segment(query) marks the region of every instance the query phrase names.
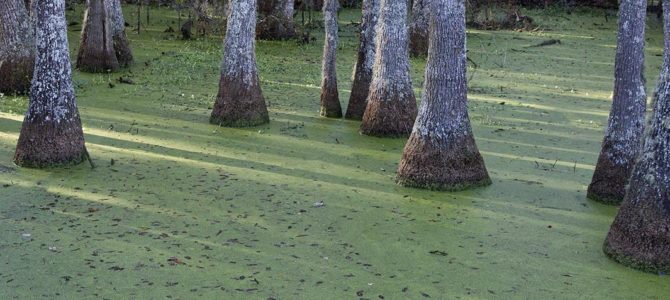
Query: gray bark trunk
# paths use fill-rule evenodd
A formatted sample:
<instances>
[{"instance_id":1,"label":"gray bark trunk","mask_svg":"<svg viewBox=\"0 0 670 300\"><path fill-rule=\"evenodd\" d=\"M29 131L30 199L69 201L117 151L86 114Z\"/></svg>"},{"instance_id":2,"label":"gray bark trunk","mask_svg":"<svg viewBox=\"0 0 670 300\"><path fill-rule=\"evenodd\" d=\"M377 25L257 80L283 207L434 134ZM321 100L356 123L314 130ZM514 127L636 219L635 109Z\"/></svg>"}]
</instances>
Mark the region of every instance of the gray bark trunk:
<instances>
[{"instance_id":1,"label":"gray bark trunk","mask_svg":"<svg viewBox=\"0 0 670 300\"><path fill-rule=\"evenodd\" d=\"M126 67L133 63L133 57L129 42L125 30L125 21L120 0L105 0L104 2L106 10L109 14L110 24L112 35L114 51L118 62L121 67Z\"/></svg>"},{"instance_id":2,"label":"gray bark trunk","mask_svg":"<svg viewBox=\"0 0 670 300\"><path fill-rule=\"evenodd\" d=\"M428 49L429 22L430 12L431 0L414 0L412 11L412 21L410 25L410 54L414 56L423 56L427 55Z\"/></svg>"},{"instance_id":3,"label":"gray bark trunk","mask_svg":"<svg viewBox=\"0 0 670 300\"><path fill-rule=\"evenodd\" d=\"M259 125L269 122L269 117L264 98L260 87L255 54L256 0L232 0L231 10L224 42L224 55L218 94L210 120L210 123L222 126L235 127L243 127Z\"/></svg>"},{"instance_id":4,"label":"gray bark trunk","mask_svg":"<svg viewBox=\"0 0 670 300\"><path fill-rule=\"evenodd\" d=\"M615 260L625 265L646 271L660 274L670 272L670 126L670 58L670 1L663 0L663 11L665 38L664 61L654 98L654 111L649 120L643 140L643 145L631 178L630 184L621 207L611 227L605 242L604 250L606 254Z\"/></svg>"},{"instance_id":5,"label":"gray bark trunk","mask_svg":"<svg viewBox=\"0 0 670 300\"><path fill-rule=\"evenodd\" d=\"M346 119L361 120L365 111L367 103L367 98L369 93L375 56L375 48L376 28L378 21L380 6L380 0L364 0L362 10L362 20L360 30L360 37L357 62L354 69L352 89L345 117Z\"/></svg>"},{"instance_id":6,"label":"gray bark trunk","mask_svg":"<svg viewBox=\"0 0 670 300\"><path fill-rule=\"evenodd\" d=\"M0 93L15 93L22 94L28 91L34 68L35 48L34 32L31 25L29 15L23 0L2 0L0 3Z\"/></svg>"},{"instance_id":7,"label":"gray bark trunk","mask_svg":"<svg viewBox=\"0 0 670 300\"><path fill-rule=\"evenodd\" d=\"M37 41L34 77L31 86L29 107L24 119L14 159L17 165L27 167L47 167L59 165L78 163L84 160L87 156L79 113L77 108L71 76L71 71L67 35L67 26L64 13L65 5L64 0L34 0L36 4L37 25Z\"/></svg>"},{"instance_id":8,"label":"gray bark trunk","mask_svg":"<svg viewBox=\"0 0 670 300\"><path fill-rule=\"evenodd\" d=\"M623 0L620 7L619 28L615 65L614 97L602 148L591 183L588 189L588 197L594 200L612 204L617 204L621 202L625 193L625 188L634 165L634 161L640 147L640 139L643 132L646 101L645 80L643 76L644 70L644 40L645 34L646 0Z\"/></svg>"},{"instance_id":9,"label":"gray bark trunk","mask_svg":"<svg viewBox=\"0 0 670 300\"><path fill-rule=\"evenodd\" d=\"M87 0L87 7L84 18L84 25L82 29L80 46L77 58L77 68L82 71L98 73L111 72L117 71L120 67L113 45L112 26L107 8L103 3L103 0Z\"/></svg>"},{"instance_id":10,"label":"gray bark trunk","mask_svg":"<svg viewBox=\"0 0 670 300\"><path fill-rule=\"evenodd\" d=\"M323 11L325 27L325 38L323 59L322 72L321 99L321 108L320 112L321 116L333 118L342 118L342 110L339 99L337 82L336 61L336 56L338 41L338 26L337 13L339 6L338 0L326 0L323 7Z\"/></svg>"},{"instance_id":11,"label":"gray bark trunk","mask_svg":"<svg viewBox=\"0 0 670 300\"><path fill-rule=\"evenodd\" d=\"M382 0L380 16L377 28L375 62L373 69L373 77L361 128L361 134L384 137L405 137L410 134L417 112L417 107L409 72L408 35L408 30L406 25L407 11L407 3L403 0Z\"/></svg>"},{"instance_id":12,"label":"gray bark trunk","mask_svg":"<svg viewBox=\"0 0 670 300\"><path fill-rule=\"evenodd\" d=\"M291 38L295 36L295 29L293 17L294 7L294 0L261 0L260 11L260 17L258 21L257 32L258 38L268 40L281 40Z\"/></svg>"},{"instance_id":13,"label":"gray bark trunk","mask_svg":"<svg viewBox=\"0 0 670 300\"><path fill-rule=\"evenodd\" d=\"M426 69L424 92L418 116L411 135L405 147L398 171L397 182L405 186L443 190L459 190L475 186L487 185L491 183L482 157L476 145L473 135L467 109L466 49L465 0L442 0L431 3L432 15L431 19L430 44Z\"/></svg>"}]
</instances>

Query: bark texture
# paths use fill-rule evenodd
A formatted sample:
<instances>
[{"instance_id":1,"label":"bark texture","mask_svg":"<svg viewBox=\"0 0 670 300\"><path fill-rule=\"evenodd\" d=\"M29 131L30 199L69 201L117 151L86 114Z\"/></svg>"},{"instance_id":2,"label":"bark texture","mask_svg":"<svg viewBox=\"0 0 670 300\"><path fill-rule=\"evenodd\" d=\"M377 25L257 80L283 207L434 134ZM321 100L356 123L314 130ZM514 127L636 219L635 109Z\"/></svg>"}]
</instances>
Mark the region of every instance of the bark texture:
<instances>
[{"instance_id":1,"label":"bark texture","mask_svg":"<svg viewBox=\"0 0 670 300\"><path fill-rule=\"evenodd\" d=\"M111 18L106 6L103 4L103 0L87 0L87 6L84 19L84 25L82 29L81 40L77 60L77 68L82 71L88 72L99 73L111 71L112 72L117 71L120 67L114 48L113 41Z\"/></svg>"},{"instance_id":2,"label":"bark texture","mask_svg":"<svg viewBox=\"0 0 670 300\"><path fill-rule=\"evenodd\" d=\"M431 0L414 0L412 11L412 21L410 25L410 54L413 56L426 56L428 52L429 36L429 23L431 3Z\"/></svg>"},{"instance_id":3,"label":"bark texture","mask_svg":"<svg viewBox=\"0 0 670 300\"><path fill-rule=\"evenodd\" d=\"M366 108L361 126L361 134L383 137L407 137L411 132L417 112L417 106L409 73L408 36L408 30L406 25L407 9L407 1L391 0L381 0L381 9L379 22L377 28L375 63L373 70L373 78L371 84Z\"/></svg>"},{"instance_id":4,"label":"bark texture","mask_svg":"<svg viewBox=\"0 0 670 300\"><path fill-rule=\"evenodd\" d=\"M245 127L259 125L269 122L269 117L265 101L259 83L255 53L256 0L232 0L231 10L224 42L224 54L218 94L210 120L212 124L231 127Z\"/></svg>"},{"instance_id":5,"label":"bark texture","mask_svg":"<svg viewBox=\"0 0 670 300\"><path fill-rule=\"evenodd\" d=\"M34 68L35 52L35 41L31 24L27 8L22 0L2 0L0 3L0 93L15 94L22 94L28 91Z\"/></svg>"},{"instance_id":6,"label":"bark texture","mask_svg":"<svg viewBox=\"0 0 670 300\"><path fill-rule=\"evenodd\" d=\"M34 76L30 92L30 100L29 107L24 119L17 146L14 160L17 165L25 167L38 167L38 168L80 163L86 158L87 153L85 148L83 132L72 83L65 14L65 0L34 0L36 4L36 24L37 30L36 37L37 43Z\"/></svg>"},{"instance_id":7,"label":"bark texture","mask_svg":"<svg viewBox=\"0 0 670 300\"><path fill-rule=\"evenodd\" d=\"M344 118L355 120L361 120L365 111L371 82L376 49L375 45L376 29L378 21L380 5L380 0L364 0L362 10L362 20L360 28L360 37L356 67L354 69L352 89L346 113Z\"/></svg>"},{"instance_id":8,"label":"bark texture","mask_svg":"<svg viewBox=\"0 0 670 300\"><path fill-rule=\"evenodd\" d=\"M629 187L622 205L611 227L604 244L604 252L613 259L625 265L645 271L656 273L670 273L670 126L670 58L670 1L664 0L663 5L665 40L664 61L654 99L654 112L650 119L644 136L642 149L631 178Z\"/></svg>"},{"instance_id":9,"label":"bark texture","mask_svg":"<svg viewBox=\"0 0 670 300\"><path fill-rule=\"evenodd\" d=\"M467 109L466 48L465 0L440 0L431 4L432 13L429 49L424 92L418 116L411 135L405 147L396 178L397 182L404 186L450 191L491 184L490 179L482 157L476 145L472 131Z\"/></svg>"},{"instance_id":10,"label":"bark texture","mask_svg":"<svg viewBox=\"0 0 670 300\"><path fill-rule=\"evenodd\" d=\"M129 42L125 30L125 21L121 7L120 0L104 0L106 10L109 14L109 18L113 42L113 46L118 63L122 67L127 67L131 65L133 61L133 57Z\"/></svg>"},{"instance_id":11,"label":"bark texture","mask_svg":"<svg viewBox=\"0 0 670 300\"><path fill-rule=\"evenodd\" d=\"M323 59L321 93L321 104L320 115L325 117L334 118L342 118L342 110L339 99L337 82L336 63L336 55L338 40L338 26L337 13L339 6L338 0L325 0L323 8L324 21L325 25L325 38Z\"/></svg>"},{"instance_id":12,"label":"bark texture","mask_svg":"<svg viewBox=\"0 0 670 300\"><path fill-rule=\"evenodd\" d=\"M293 18L294 8L294 0L260 0L259 10L260 16L256 30L258 38L266 40L281 40L291 38L295 36L295 27Z\"/></svg>"},{"instance_id":13,"label":"bark texture","mask_svg":"<svg viewBox=\"0 0 670 300\"><path fill-rule=\"evenodd\" d=\"M640 149L640 140L643 133L646 98L644 71L644 42L645 32L646 0L623 0L620 7L619 28L615 65L615 77L613 102L601 151L591 183L588 188L588 198L610 204L619 204L623 199L625 192L625 188L633 168L635 159Z\"/></svg>"}]
</instances>

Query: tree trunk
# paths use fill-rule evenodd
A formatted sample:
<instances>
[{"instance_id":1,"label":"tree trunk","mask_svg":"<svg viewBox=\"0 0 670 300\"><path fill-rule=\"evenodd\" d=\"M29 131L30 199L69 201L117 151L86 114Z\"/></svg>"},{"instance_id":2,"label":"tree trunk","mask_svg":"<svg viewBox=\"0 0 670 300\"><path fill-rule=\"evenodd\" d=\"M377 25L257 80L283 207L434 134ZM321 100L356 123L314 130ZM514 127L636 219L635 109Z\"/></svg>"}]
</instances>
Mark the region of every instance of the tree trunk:
<instances>
[{"instance_id":1,"label":"tree trunk","mask_svg":"<svg viewBox=\"0 0 670 300\"><path fill-rule=\"evenodd\" d=\"M295 36L295 29L293 17L294 7L294 0L260 0L260 17L258 21L258 26L256 30L258 38L266 40L281 40L291 38Z\"/></svg>"},{"instance_id":2,"label":"tree trunk","mask_svg":"<svg viewBox=\"0 0 670 300\"><path fill-rule=\"evenodd\" d=\"M412 11L412 21L410 25L410 54L413 56L426 56L428 51L429 19L430 14L431 0L414 0Z\"/></svg>"},{"instance_id":3,"label":"tree trunk","mask_svg":"<svg viewBox=\"0 0 670 300\"><path fill-rule=\"evenodd\" d=\"M646 103L646 97L644 73L644 42L645 32L646 0L622 0L620 9L618 43L616 52L614 94L612 106L602 147L593 178L588 190L588 198L598 201L611 204L619 204L623 199L625 192L625 188L634 165L634 161L640 148L640 139L643 132Z\"/></svg>"},{"instance_id":4,"label":"tree trunk","mask_svg":"<svg viewBox=\"0 0 670 300\"><path fill-rule=\"evenodd\" d=\"M452 191L477 186L487 185L491 183L486 167L474 139L467 110L466 47L465 6L464 0L441 0L430 3L432 12L429 50L424 91L418 116L411 135L405 147L399 166L396 181L403 186Z\"/></svg>"},{"instance_id":5,"label":"tree trunk","mask_svg":"<svg viewBox=\"0 0 670 300\"><path fill-rule=\"evenodd\" d=\"M409 63L406 19L407 15L407 3L403 0L381 0L381 10L379 22L377 28L375 63L373 70L373 78L371 84L366 108L361 126L361 134L383 137L404 137L410 135L417 112L417 107L409 72Z\"/></svg>"},{"instance_id":6,"label":"tree trunk","mask_svg":"<svg viewBox=\"0 0 670 300\"><path fill-rule=\"evenodd\" d=\"M34 68L35 52L34 54L35 42L34 37L30 22L27 9L23 1L19 0L2 0L0 3L0 93L15 94L22 94L28 91Z\"/></svg>"},{"instance_id":7,"label":"tree trunk","mask_svg":"<svg viewBox=\"0 0 670 300\"><path fill-rule=\"evenodd\" d=\"M339 101L336 70L336 55L338 40L338 26L337 13L339 6L338 0L326 0L323 7L323 11L325 27L325 37L322 72L321 99L321 116L332 118L342 118L342 109Z\"/></svg>"},{"instance_id":8,"label":"tree trunk","mask_svg":"<svg viewBox=\"0 0 670 300\"><path fill-rule=\"evenodd\" d=\"M84 19L84 25L82 29L81 40L77 60L77 68L82 71L97 73L112 72L117 71L120 67L113 47L112 23L107 10L102 0L87 0L87 7Z\"/></svg>"},{"instance_id":9,"label":"tree trunk","mask_svg":"<svg viewBox=\"0 0 670 300\"><path fill-rule=\"evenodd\" d=\"M643 145L631 178L630 183L622 205L610 229L603 248L605 253L613 259L627 266L653 273L670 273L670 126L670 58L670 1L663 0L663 8L665 38L664 61L654 99L654 112L649 120L648 127L643 139Z\"/></svg>"},{"instance_id":10,"label":"tree trunk","mask_svg":"<svg viewBox=\"0 0 670 300\"><path fill-rule=\"evenodd\" d=\"M361 120L365 111L367 103L367 98L369 93L375 56L375 41L380 5L380 0L364 0L362 10L362 20L360 30L360 41L358 51L358 59L354 71L352 89L346 113L344 118L356 120Z\"/></svg>"},{"instance_id":11,"label":"tree trunk","mask_svg":"<svg viewBox=\"0 0 670 300\"><path fill-rule=\"evenodd\" d=\"M112 32L113 46L118 63L122 67L127 67L131 65L133 61L133 57L129 42L125 30L125 21L122 10L120 0L105 0L104 3L106 7L106 11L109 12L110 27Z\"/></svg>"},{"instance_id":12,"label":"tree trunk","mask_svg":"<svg viewBox=\"0 0 670 300\"><path fill-rule=\"evenodd\" d=\"M231 127L244 127L260 125L269 122L269 117L264 98L260 86L255 54L256 0L233 0L224 43L224 56L218 94L210 120L212 124Z\"/></svg>"},{"instance_id":13,"label":"tree trunk","mask_svg":"<svg viewBox=\"0 0 670 300\"><path fill-rule=\"evenodd\" d=\"M72 80L67 35L67 26L65 18L65 0L34 0L36 4L37 45L34 78L31 86L29 107L24 119L18 142L14 160L17 165L25 167L47 167L80 163L87 157L80 118L76 103Z\"/></svg>"}]
</instances>

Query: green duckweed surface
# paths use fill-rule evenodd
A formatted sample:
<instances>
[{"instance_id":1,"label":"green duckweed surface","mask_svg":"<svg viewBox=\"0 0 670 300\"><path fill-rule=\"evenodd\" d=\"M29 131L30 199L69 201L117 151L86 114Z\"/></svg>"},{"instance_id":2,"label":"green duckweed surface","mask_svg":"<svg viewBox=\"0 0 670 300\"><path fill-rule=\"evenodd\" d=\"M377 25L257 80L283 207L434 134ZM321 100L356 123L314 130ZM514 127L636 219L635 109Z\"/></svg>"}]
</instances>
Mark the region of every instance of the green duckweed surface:
<instances>
[{"instance_id":1,"label":"green duckweed surface","mask_svg":"<svg viewBox=\"0 0 670 300\"><path fill-rule=\"evenodd\" d=\"M573 298L596 299L666 298L670 293L670 276L647 274L618 265L605 257L600 248L617 208L588 201L584 194L596 161L610 103L617 20L606 20L602 11L563 13L530 12L542 26L535 32L469 30L469 56L479 66L470 70L470 113L477 141L494 182L490 187L455 193L434 192L398 187L393 179L405 140L359 136L358 122L319 118L321 33L316 34L317 41L300 47L295 41L257 43L260 76L272 119L269 125L245 129L220 128L207 123L217 89L221 51L221 35L182 42L163 32L168 25L176 28L176 13L166 10L152 10L152 23L140 35L129 33L137 63L129 70L109 75L73 73L88 148L98 167L92 170L88 165L48 170L17 169L11 162L26 103L25 97L0 97L0 298L5 299L330 299ZM340 14L341 36L338 65L341 101L346 108L355 56L357 11L345 10ZM652 18L648 25L647 74L650 95L661 64L662 44L661 23ZM412 78L419 99L425 60L412 59ZM80 25L70 26L71 53L77 53ZM528 48L547 39L561 39L561 45ZM133 85L116 82L120 76L133 79ZM80 7L68 19L80 21ZM134 9L128 9L127 18L134 18Z\"/></svg>"}]
</instances>

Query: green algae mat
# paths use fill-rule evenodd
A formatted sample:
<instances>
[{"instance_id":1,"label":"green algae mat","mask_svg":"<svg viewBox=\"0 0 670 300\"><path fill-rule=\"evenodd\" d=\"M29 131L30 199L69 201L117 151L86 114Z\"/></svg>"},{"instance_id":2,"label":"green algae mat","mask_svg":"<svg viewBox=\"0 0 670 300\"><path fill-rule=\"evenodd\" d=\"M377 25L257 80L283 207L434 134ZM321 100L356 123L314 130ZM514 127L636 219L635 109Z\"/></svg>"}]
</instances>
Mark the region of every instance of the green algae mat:
<instances>
[{"instance_id":1,"label":"green algae mat","mask_svg":"<svg viewBox=\"0 0 670 300\"><path fill-rule=\"evenodd\" d=\"M476 138L494 182L492 186L459 193L432 192L395 186L393 179L405 140L361 137L357 122L319 118L321 29L315 29L317 41L302 46L293 41L257 43L260 76L271 114L271 124L249 129L220 128L207 123L216 92L221 54L221 35L183 42L162 31L176 25L177 16L171 11L153 10L153 21L140 35L129 33L137 62L129 71L100 75L73 73L89 151L98 167L81 166L49 170L18 169L11 162L27 99L5 95L0 100L0 299L398 299L507 298L666 299L670 293L670 277L631 270L606 259L600 248L617 209L584 199L596 160L610 103L617 20L605 20L602 10L550 15L530 11L542 26L535 32L469 30L469 57L478 65L470 67L470 111ZM345 10L340 14L341 38L338 66L341 100L346 108L355 56L357 11ZM647 75L651 92L659 70L662 51L661 22L649 20L647 42ZM412 76L419 99L425 60L412 60ZM77 53L79 24L70 27L71 53ZM544 47L528 47L550 39L560 39L562 43ZM71 21L80 18L81 8L69 15ZM130 79L134 84L120 83L119 78Z\"/></svg>"}]
</instances>

